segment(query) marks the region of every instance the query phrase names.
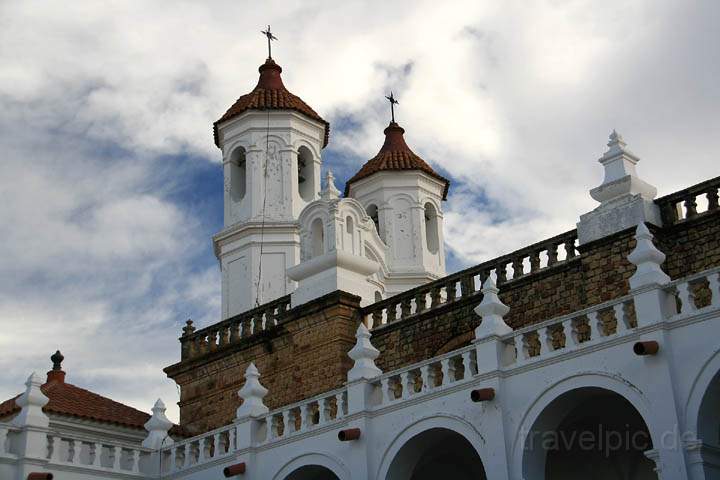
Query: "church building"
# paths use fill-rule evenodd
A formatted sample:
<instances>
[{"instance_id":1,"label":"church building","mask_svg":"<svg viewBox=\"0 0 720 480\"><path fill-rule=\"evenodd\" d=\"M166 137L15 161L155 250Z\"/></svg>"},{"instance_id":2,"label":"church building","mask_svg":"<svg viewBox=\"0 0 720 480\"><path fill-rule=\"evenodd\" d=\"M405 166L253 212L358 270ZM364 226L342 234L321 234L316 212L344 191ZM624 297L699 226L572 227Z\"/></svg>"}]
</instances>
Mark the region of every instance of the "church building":
<instances>
[{"instance_id":1,"label":"church building","mask_svg":"<svg viewBox=\"0 0 720 480\"><path fill-rule=\"evenodd\" d=\"M270 56L260 67L257 86L239 98L212 126L223 169L224 225L211 239L221 273L221 319L212 325L196 325L189 319L180 334L177 361L163 370L180 387L179 426L167 420L161 399L147 414L66 382L58 351L46 379L31 374L21 395L0 404L0 479L75 479L424 480L438 478L504 480L574 479L699 480L720 479L720 221L719 176L662 197L640 176L640 159L614 130L600 159L604 179L588 192L598 205L578 218L576 228L449 275L446 270L442 212L452 184L410 148L395 117L377 137L377 154L358 167L341 193L331 171L323 167L322 153L331 139L330 123L284 85L281 67Z\"/></svg>"}]
</instances>

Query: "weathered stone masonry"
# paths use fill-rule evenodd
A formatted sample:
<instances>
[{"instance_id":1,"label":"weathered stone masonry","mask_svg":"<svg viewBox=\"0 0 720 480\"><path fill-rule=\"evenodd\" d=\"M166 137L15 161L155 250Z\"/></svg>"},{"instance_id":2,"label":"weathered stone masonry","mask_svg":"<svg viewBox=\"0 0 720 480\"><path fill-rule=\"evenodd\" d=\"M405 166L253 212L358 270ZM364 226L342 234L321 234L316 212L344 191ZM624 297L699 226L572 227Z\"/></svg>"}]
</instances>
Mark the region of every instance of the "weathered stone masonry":
<instances>
[{"instance_id":1,"label":"weathered stone masonry","mask_svg":"<svg viewBox=\"0 0 720 480\"><path fill-rule=\"evenodd\" d=\"M270 391L265 403L272 409L341 386L351 365L347 353L354 343L354 333L361 319L373 323L373 343L381 352L376 364L384 371L398 368L462 346L470 341L473 329L480 321L472 310L481 300L479 286L492 269L499 272L500 298L511 310L505 321L513 328L535 323L600 303L627 293L627 281L635 269L626 258L635 246L632 228L578 247L574 230L361 309L357 297L339 291L291 310L286 297L201 330L187 329L181 340L182 360L164 371L181 386L181 424L193 432L202 432L231 422L239 403L237 392L244 382L242 375L250 361L254 361L263 376L263 383ZM664 216L664 228L651 228L659 248L668 255L664 268L671 278L677 278L720 265L720 211L717 204L719 177L656 200ZM707 212L695 213L696 198L707 195ZM683 212L682 219L676 214L680 205Z\"/></svg>"}]
</instances>

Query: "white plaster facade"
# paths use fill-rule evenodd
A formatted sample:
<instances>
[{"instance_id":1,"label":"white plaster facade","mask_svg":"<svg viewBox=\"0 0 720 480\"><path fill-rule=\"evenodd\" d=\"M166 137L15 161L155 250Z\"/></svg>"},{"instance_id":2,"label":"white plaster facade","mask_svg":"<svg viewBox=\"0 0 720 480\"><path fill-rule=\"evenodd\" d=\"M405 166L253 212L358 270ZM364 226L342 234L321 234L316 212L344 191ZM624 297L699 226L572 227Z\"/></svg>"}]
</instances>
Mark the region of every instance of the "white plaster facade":
<instances>
[{"instance_id":1,"label":"white plaster facade","mask_svg":"<svg viewBox=\"0 0 720 480\"><path fill-rule=\"evenodd\" d=\"M382 171L353 183L350 193L351 197L359 201L366 211L377 212L379 235L383 243L387 245L385 262L386 268L377 275L384 286L383 297L390 296L445 276L445 262L442 201L445 184L439 180L419 170L409 171Z\"/></svg>"},{"instance_id":2,"label":"white plaster facade","mask_svg":"<svg viewBox=\"0 0 720 480\"><path fill-rule=\"evenodd\" d=\"M215 253L219 260L222 274L222 317L227 318L290 293L295 287L294 282L285 275L285 271L299 262L300 246L298 216L305 206L319 198L321 155L326 125L291 110L271 111L255 111L251 110L220 124L218 128L223 158L224 186L224 229L213 237Z\"/></svg>"}]
</instances>

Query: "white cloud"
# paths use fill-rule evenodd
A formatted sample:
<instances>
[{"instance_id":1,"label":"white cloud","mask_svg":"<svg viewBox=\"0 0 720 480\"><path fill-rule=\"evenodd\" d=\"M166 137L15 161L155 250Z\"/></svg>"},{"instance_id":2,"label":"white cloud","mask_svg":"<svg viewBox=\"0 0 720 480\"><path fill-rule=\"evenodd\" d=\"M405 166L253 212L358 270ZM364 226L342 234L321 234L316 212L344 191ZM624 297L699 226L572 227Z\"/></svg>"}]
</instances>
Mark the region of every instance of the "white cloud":
<instances>
[{"instance_id":1,"label":"white cloud","mask_svg":"<svg viewBox=\"0 0 720 480\"><path fill-rule=\"evenodd\" d=\"M331 150L361 161L377 153L388 114L382 96L392 88L400 99L398 118L414 151L459 179L446 206L446 240L455 255L473 263L572 228L579 214L594 207L586 191L602 179L598 159L609 130L617 127L641 159L638 172L665 194L716 174L720 97L716 84L720 71L719 4L710 0L689 5L672 2L511 1L421 2L268 2L261 9L256 2L142 2L53 4L18 0L3 3L0 19L0 146L2 170L0 177L0 272L0 363L18 365L17 374L0 382L0 395L16 392L28 370L44 367L56 344L64 344L74 377L105 387L108 393L147 410L157 394L175 394L159 368L178 360L178 327L191 312L201 324L217 319L219 284L215 266L197 261L209 257L209 233L202 229L198 212L170 195L187 171L168 168L166 155L195 155L213 162L220 158L212 142L211 125L238 96L252 89L265 51L259 29L270 21L279 38L274 50L287 86L330 120L349 115L356 127L331 133Z\"/></svg>"}]
</instances>

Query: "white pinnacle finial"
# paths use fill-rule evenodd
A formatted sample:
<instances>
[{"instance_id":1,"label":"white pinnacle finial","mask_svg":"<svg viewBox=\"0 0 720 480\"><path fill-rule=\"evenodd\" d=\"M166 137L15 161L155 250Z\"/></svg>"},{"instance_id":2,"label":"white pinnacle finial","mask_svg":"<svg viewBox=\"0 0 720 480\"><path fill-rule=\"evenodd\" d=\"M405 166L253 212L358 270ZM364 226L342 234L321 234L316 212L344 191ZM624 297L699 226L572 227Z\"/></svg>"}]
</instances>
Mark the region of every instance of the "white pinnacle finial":
<instances>
[{"instance_id":1,"label":"white pinnacle finial","mask_svg":"<svg viewBox=\"0 0 720 480\"><path fill-rule=\"evenodd\" d=\"M643 286L652 285L664 285L670 281L669 276L661 269L661 265L664 261L666 257L664 253L655 247L653 243L653 237L645 224L641 222L637 226L635 238L636 240L636 247L628 256L628 260L636 266L636 270L629 280L631 289L635 289Z\"/></svg>"},{"instance_id":2,"label":"white pinnacle finial","mask_svg":"<svg viewBox=\"0 0 720 480\"><path fill-rule=\"evenodd\" d=\"M325 200L331 200L339 198L340 192L335 185L334 180L334 176L331 170L328 170L326 174L326 183L325 188L321 191L320 196Z\"/></svg>"},{"instance_id":3,"label":"white pinnacle finial","mask_svg":"<svg viewBox=\"0 0 720 480\"><path fill-rule=\"evenodd\" d=\"M379 351L371 344L370 340L371 334L364 324L360 323L356 332L356 344L348 353L349 357L354 360L354 365L348 372L348 381L353 381L363 379L372 379L382 374L382 371L375 365L374 361L379 355Z\"/></svg>"},{"instance_id":4,"label":"white pinnacle finial","mask_svg":"<svg viewBox=\"0 0 720 480\"><path fill-rule=\"evenodd\" d=\"M239 419L249 417L260 417L269 411L268 407L263 404L263 399L269 391L259 383L260 373L252 361L247 368L244 376L246 380L245 384L238 392L243 401L242 405L236 410L236 418Z\"/></svg>"},{"instance_id":5,"label":"white pinnacle finial","mask_svg":"<svg viewBox=\"0 0 720 480\"><path fill-rule=\"evenodd\" d=\"M495 275L493 272L486 280L482 288L483 298L480 304L474 310L482 319L480 324L475 330L475 339L480 340L492 336L500 336L511 332L512 330L505 322L503 318L509 311L509 307L502 303L497 295L499 291L495 282Z\"/></svg>"},{"instance_id":6,"label":"white pinnacle finial","mask_svg":"<svg viewBox=\"0 0 720 480\"><path fill-rule=\"evenodd\" d=\"M165 416L166 407L162 400L158 399L152 409L152 415L148 421L143 425L148 433L147 437L142 442L143 447L154 449L159 449L173 444L173 440L168 435L169 430L173 427L173 423Z\"/></svg>"},{"instance_id":7,"label":"white pinnacle finial","mask_svg":"<svg viewBox=\"0 0 720 480\"><path fill-rule=\"evenodd\" d=\"M41 410L49 401L47 396L41 391L42 379L39 375L34 372L28 378L25 383L26 389L14 402L21 408L21 411L13 421L16 426L20 426L49 427L49 417Z\"/></svg>"}]
</instances>

